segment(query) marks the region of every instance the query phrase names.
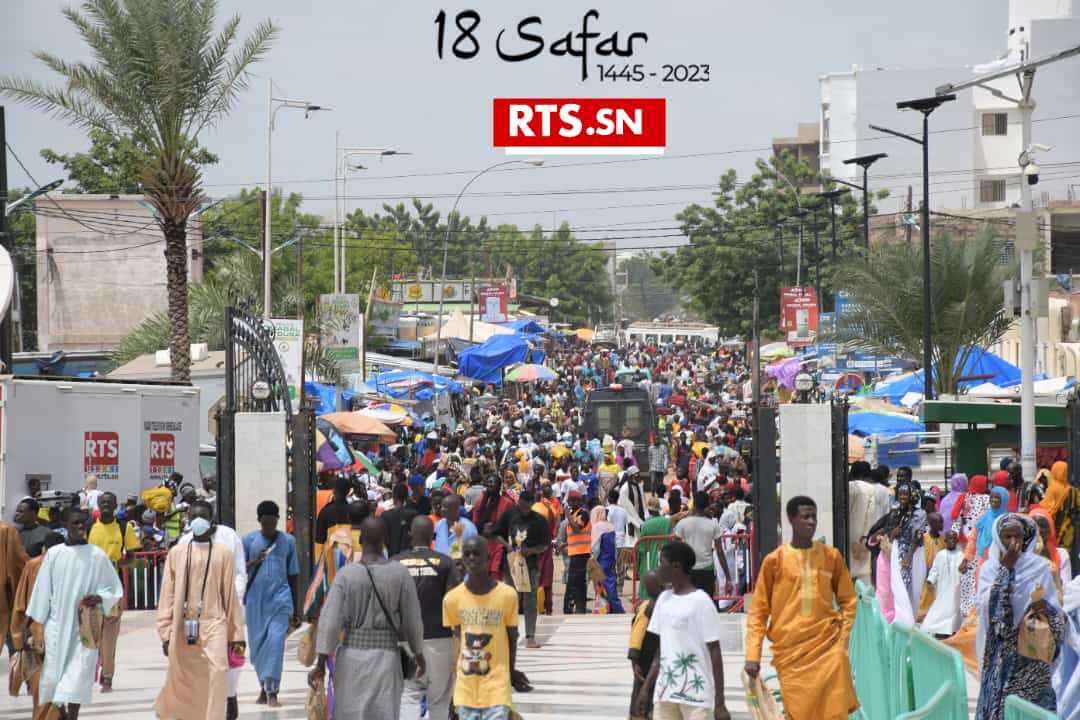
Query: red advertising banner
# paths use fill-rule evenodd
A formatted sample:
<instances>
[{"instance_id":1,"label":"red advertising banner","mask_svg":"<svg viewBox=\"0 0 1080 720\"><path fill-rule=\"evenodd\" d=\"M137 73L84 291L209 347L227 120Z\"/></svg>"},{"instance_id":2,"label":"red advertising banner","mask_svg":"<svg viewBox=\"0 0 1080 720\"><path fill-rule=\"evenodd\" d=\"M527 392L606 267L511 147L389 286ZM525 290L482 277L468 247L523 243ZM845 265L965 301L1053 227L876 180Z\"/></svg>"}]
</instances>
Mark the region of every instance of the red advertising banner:
<instances>
[{"instance_id":1,"label":"red advertising banner","mask_svg":"<svg viewBox=\"0 0 1080 720\"><path fill-rule=\"evenodd\" d=\"M508 289L504 286L485 286L477 288L480 317L481 322L497 323L506 322L508 318Z\"/></svg>"},{"instance_id":2,"label":"red advertising banner","mask_svg":"<svg viewBox=\"0 0 1080 720\"><path fill-rule=\"evenodd\" d=\"M789 346L796 347L811 345L815 343L818 329L818 307L816 293L813 287L786 287L781 289L781 330L784 331L786 340Z\"/></svg>"},{"instance_id":3,"label":"red advertising banner","mask_svg":"<svg viewBox=\"0 0 1080 720\"><path fill-rule=\"evenodd\" d=\"M166 478L175 470L175 458L176 450L174 433L150 433L149 440L149 474L152 479Z\"/></svg>"},{"instance_id":4,"label":"red advertising banner","mask_svg":"<svg viewBox=\"0 0 1080 720\"><path fill-rule=\"evenodd\" d=\"M119 476L119 435L115 432L102 432L86 431L84 435L84 476L94 475L101 481L117 480Z\"/></svg>"},{"instance_id":5,"label":"red advertising banner","mask_svg":"<svg viewBox=\"0 0 1080 720\"><path fill-rule=\"evenodd\" d=\"M493 146L506 148L507 154L662 154L666 141L666 100L662 98L549 98L545 99L497 98L493 100Z\"/></svg>"}]
</instances>

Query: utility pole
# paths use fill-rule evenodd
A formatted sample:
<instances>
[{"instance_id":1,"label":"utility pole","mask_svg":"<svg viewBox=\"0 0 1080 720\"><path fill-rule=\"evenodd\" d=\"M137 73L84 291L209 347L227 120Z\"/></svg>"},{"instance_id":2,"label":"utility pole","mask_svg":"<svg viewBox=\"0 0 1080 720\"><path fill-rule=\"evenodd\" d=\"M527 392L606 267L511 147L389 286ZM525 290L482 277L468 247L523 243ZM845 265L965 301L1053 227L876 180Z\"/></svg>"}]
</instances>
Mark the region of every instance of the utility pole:
<instances>
[{"instance_id":1,"label":"utility pole","mask_svg":"<svg viewBox=\"0 0 1080 720\"><path fill-rule=\"evenodd\" d=\"M267 238L266 224L267 216L267 196L265 190L260 189L258 201L260 224L260 238ZM271 317L270 298L267 290L270 274L268 270L263 273L262 294L264 302L263 317L267 319ZM268 268L272 261L271 254L271 246L268 240L264 243L262 252L264 268Z\"/></svg>"},{"instance_id":2,"label":"utility pole","mask_svg":"<svg viewBox=\"0 0 1080 720\"><path fill-rule=\"evenodd\" d=\"M368 336L369 320L375 293L377 272L377 267L373 269L371 282L363 319L362 333L361 362L361 372L362 378L365 382L367 378L366 365L366 348Z\"/></svg>"},{"instance_id":3,"label":"utility pole","mask_svg":"<svg viewBox=\"0 0 1080 720\"><path fill-rule=\"evenodd\" d=\"M911 216L912 211L913 193L911 184L909 185L907 191L906 208L905 217L905 226L906 240L909 246L911 244L912 234L912 227L910 222L906 222L906 219Z\"/></svg>"},{"instance_id":4,"label":"utility pole","mask_svg":"<svg viewBox=\"0 0 1080 720\"><path fill-rule=\"evenodd\" d=\"M822 310L821 287L821 270L819 238L819 229L817 219L817 207L812 212L813 223L814 241L815 269L815 287L819 314Z\"/></svg>"},{"instance_id":5,"label":"utility pole","mask_svg":"<svg viewBox=\"0 0 1080 720\"><path fill-rule=\"evenodd\" d=\"M0 106L0 243L4 249L8 251L14 264L14 243L9 228L7 215L8 181L7 176L6 153L6 139L5 112L4 106ZM3 313L3 317L0 321L0 361L3 365L0 372L7 373L13 373L13 352L12 313L10 308ZM14 293L18 292L17 278L13 275L15 282Z\"/></svg>"}]
</instances>

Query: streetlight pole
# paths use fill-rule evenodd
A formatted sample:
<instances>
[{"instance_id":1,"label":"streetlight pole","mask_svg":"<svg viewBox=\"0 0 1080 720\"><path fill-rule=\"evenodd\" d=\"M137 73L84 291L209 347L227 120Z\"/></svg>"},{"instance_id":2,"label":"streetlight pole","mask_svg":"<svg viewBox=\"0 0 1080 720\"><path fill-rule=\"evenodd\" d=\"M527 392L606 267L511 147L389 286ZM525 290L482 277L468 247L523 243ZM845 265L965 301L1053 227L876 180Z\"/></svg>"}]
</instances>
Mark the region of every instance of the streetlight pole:
<instances>
[{"instance_id":1,"label":"streetlight pole","mask_svg":"<svg viewBox=\"0 0 1080 720\"><path fill-rule=\"evenodd\" d=\"M543 166L544 159L521 159L502 161L491 165L479 171L468 180L456 197L451 210L447 217L447 228L444 240L441 279L439 287L439 306L433 362L433 373L438 374L439 365L441 338L441 330L443 319L448 252L452 218L457 209L459 202L470 186L483 175L496 168L514 164L526 164L536 167Z\"/></svg>"},{"instance_id":2,"label":"streetlight pole","mask_svg":"<svg viewBox=\"0 0 1080 720\"><path fill-rule=\"evenodd\" d=\"M932 371L933 365L931 315L931 264L929 176L928 127L929 116L941 105L956 99L955 94L945 94L896 103L899 110L909 109L921 112L923 116L921 140L910 135L870 124L871 129L886 133L921 145L923 164L922 247L923 255L923 281L922 302L924 393L924 400L930 400L934 398ZM955 362L955 358L940 358L941 362Z\"/></svg>"},{"instance_id":3,"label":"streetlight pole","mask_svg":"<svg viewBox=\"0 0 1080 720\"><path fill-rule=\"evenodd\" d=\"M335 144L336 152L335 175L335 222L334 253L334 294L345 293L347 276L346 263L346 241L344 223L346 213L347 193L347 175L350 170L362 170L367 168L359 165L350 165L348 161L350 157L365 156L375 156L381 158L400 155L408 155L412 153L382 148L341 146L338 140ZM336 140L340 138L340 133L336 133ZM338 193L339 182L341 191L340 197Z\"/></svg>"},{"instance_id":4,"label":"streetlight pole","mask_svg":"<svg viewBox=\"0 0 1080 720\"><path fill-rule=\"evenodd\" d=\"M1034 163L1033 154L1034 147L1030 145L1032 113L1035 105L1031 95L1034 76L1039 67L1080 55L1080 44L1056 53L954 84L949 84L936 88L935 92L940 97L966 88L979 86L999 98L1011 101L1018 107L1021 117L1021 141L1022 151L1018 159L1021 193L1021 208L1016 217L1016 245L1021 254L1021 331L1020 354L1021 378L1021 465L1024 478L1034 478L1036 471L1036 449L1037 441L1035 421L1034 384L1036 329L1035 309L1033 305L1034 251L1038 243L1037 223L1034 216L1031 185L1033 176L1037 183L1037 175L1029 175L1028 168ZM1021 98L1010 98L989 83L1014 75L1019 82Z\"/></svg>"},{"instance_id":5,"label":"streetlight pole","mask_svg":"<svg viewBox=\"0 0 1080 720\"><path fill-rule=\"evenodd\" d=\"M797 211L796 215L799 219L799 237L797 249L796 286L801 286L802 253L803 239L803 218L807 212L803 208L800 201L800 191L791 180L777 170L775 175L784 181L791 189L794 195L797 207Z\"/></svg>"},{"instance_id":6,"label":"streetlight pole","mask_svg":"<svg viewBox=\"0 0 1080 720\"><path fill-rule=\"evenodd\" d=\"M837 262L837 244L836 221L836 202L838 198L850 192L846 187L816 193L816 196L829 201L830 207L831 231L831 256L834 269ZM835 287L833 309L835 310Z\"/></svg>"},{"instance_id":7,"label":"streetlight pole","mask_svg":"<svg viewBox=\"0 0 1080 720\"><path fill-rule=\"evenodd\" d=\"M869 167L878 161L889 156L885 153L877 153L845 159L842 164L855 164L862 168L863 176L863 182L862 187L839 180L834 181L862 190L863 196L864 247L869 251L870 243L870 225L868 173Z\"/></svg>"},{"instance_id":8,"label":"streetlight pole","mask_svg":"<svg viewBox=\"0 0 1080 720\"><path fill-rule=\"evenodd\" d=\"M267 121L265 205L263 251L263 318L269 321L271 314L271 260L272 172L272 134L277 111L283 107L304 109L306 119L311 112L331 109L304 101L273 97L273 80L267 77Z\"/></svg>"}]
</instances>

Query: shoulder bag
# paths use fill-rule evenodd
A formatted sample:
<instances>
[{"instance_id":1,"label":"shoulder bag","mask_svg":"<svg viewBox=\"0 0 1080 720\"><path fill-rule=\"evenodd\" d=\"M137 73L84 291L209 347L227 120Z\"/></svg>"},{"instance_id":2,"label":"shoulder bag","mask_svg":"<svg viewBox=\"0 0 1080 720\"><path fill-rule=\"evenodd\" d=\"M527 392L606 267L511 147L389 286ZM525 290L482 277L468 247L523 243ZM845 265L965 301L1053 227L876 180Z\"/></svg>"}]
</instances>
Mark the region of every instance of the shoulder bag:
<instances>
[{"instance_id":1,"label":"shoulder bag","mask_svg":"<svg viewBox=\"0 0 1080 720\"><path fill-rule=\"evenodd\" d=\"M380 608L398 639L398 646L403 677L407 679L414 677L417 669L415 658L411 648L404 639L398 627L383 600L378 590L371 571L366 563L361 562L367 573L371 582L373 592Z\"/></svg>"}]
</instances>

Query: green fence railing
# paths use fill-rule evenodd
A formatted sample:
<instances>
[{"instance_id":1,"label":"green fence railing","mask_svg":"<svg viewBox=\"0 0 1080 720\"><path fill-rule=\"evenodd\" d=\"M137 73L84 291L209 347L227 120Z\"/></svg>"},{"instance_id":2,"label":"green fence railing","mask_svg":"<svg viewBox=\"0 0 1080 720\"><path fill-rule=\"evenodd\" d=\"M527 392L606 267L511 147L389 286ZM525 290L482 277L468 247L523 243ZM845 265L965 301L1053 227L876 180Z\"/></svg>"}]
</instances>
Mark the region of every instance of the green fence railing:
<instances>
[{"instance_id":1,"label":"green fence railing","mask_svg":"<svg viewBox=\"0 0 1080 720\"><path fill-rule=\"evenodd\" d=\"M1005 710L1005 720L1058 720L1059 716L1055 713L1044 709L1028 701L1022 699L1016 696L1008 696L1006 699Z\"/></svg>"}]
</instances>

